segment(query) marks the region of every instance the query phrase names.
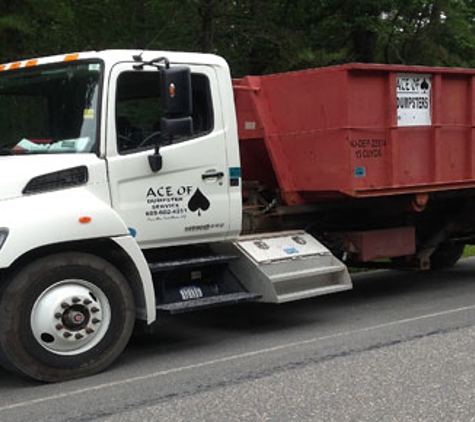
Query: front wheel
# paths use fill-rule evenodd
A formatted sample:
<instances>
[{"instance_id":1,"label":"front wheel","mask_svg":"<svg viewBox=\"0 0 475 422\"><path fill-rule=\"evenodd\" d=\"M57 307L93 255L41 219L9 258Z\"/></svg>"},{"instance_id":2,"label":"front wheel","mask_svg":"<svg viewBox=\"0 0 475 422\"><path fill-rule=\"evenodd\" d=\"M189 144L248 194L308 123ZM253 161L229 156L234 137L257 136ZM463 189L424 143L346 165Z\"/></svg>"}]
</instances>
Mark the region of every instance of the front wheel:
<instances>
[{"instance_id":1,"label":"front wheel","mask_svg":"<svg viewBox=\"0 0 475 422\"><path fill-rule=\"evenodd\" d=\"M123 275L107 261L92 255L81 253L65 253L42 258L28 265L9 280L2 293L0 305L0 352L4 366L41 381L56 382L89 375L102 371L116 359L126 346L132 332L135 316L134 300L131 290Z\"/></svg>"}]
</instances>

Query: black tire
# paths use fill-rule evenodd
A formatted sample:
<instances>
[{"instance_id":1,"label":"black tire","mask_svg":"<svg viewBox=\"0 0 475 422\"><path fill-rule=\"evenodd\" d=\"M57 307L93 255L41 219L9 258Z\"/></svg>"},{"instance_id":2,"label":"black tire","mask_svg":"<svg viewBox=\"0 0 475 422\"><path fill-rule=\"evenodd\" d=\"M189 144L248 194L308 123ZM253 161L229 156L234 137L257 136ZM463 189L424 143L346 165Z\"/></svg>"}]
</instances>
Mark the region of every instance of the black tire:
<instances>
[{"instance_id":1,"label":"black tire","mask_svg":"<svg viewBox=\"0 0 475 422\"><path fill-rule=\"evenodd\" d=\"M121 353L126 346L132 333L135 317L135 309L132 291L123 275L108 262L98 257L83 253L63 253L42 258L29 264L6 282L0 301L0 353L5 369L14 369L24 375L44 382L57 382L95 374L107 368Z\"/></svg>"},{"instance_id":2,"label":"black tire","mask_svg":"<svg viewBox=\"0 0 475 422\"><path fill-rule=\"evenodd\" d=\"M453 267L459 260L462 256L464 251L465 245L457 243L458 244L450 243L443 243L437 247L437 248L433 253L430 258L430 264L432 270L437 270L449 268Z\"/></svg>"}]
</instances>

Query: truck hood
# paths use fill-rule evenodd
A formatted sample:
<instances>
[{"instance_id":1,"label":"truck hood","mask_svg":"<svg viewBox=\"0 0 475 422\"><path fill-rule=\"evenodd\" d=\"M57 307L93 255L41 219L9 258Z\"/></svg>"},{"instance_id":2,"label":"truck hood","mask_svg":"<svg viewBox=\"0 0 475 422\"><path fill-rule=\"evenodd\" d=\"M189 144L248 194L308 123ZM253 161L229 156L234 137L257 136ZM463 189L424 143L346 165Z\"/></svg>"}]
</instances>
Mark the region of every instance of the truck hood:
<instances>
[{"instance_id":1,"label":"truck hood","mask_svg":"<svg viewBox=\"0 0 475 422\"><path fill-rule=\"evenodd\" d=\"M50 174L58 171L65 170L81 166L87 166L89 176L88 183L100 183L106 182L105 162L94 154L84 154L52 154L48 155L44 154L32 155L0 156L0 201L11 199L23 196L23 190L31 180L37 177Z\"/></svg>"}]
</instances>

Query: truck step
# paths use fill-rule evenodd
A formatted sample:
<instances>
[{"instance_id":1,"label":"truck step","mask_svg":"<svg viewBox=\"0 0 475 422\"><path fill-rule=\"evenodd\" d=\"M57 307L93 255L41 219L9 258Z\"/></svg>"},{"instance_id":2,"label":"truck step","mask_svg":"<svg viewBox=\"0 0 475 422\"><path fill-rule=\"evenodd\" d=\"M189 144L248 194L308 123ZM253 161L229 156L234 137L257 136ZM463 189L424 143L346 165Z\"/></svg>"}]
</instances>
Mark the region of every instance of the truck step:
<instances>
[{"instance_id":1,"label":"truck step","mask_svg":"<svg viewBox=\"0 0 475 422\"><path fill-rule=\"evenodd\" d=\"M250 302L255 301L261 298L261 295L244 292L239 292L235 293L231 293L214 296L171 303L158 305L156 309L159 311L167 312L171 314L175 314L188 312L203 309L224 305L235 304L245 302Z\"/></svg>"},{"instance_id":2,"label":"truck step","mask_svg":"<svg viewBox=\"0 0 475 422\"><path fill-rule=\"evenodd\" d=\"M318 296L350 289L352 285L346 266L335 257L331 253L326 247L311 235L303 231L291 231L278 233L263 233L243 236L231 244L218 244L214 246L215 252L220 254L239 255L241 259L231 262L228 267L229 272L238 280L247 291L262 294L261 302L274 303L281 303Z\"/></svg>"},{"instance_id":3,"label":"truck step","mask_svg":"<svg viewBox=\"0 0 475 422\"><path fill-rule=\"evenodd\" d=\"M149 263L149 268L152 273L155 273L171 271L182 269L198 267L205 267L222 265L226 265L230 262L238 258L238 256L230 255L211 255L209 256L205 256L159 262Z\"/></svg>"}]
</instances>

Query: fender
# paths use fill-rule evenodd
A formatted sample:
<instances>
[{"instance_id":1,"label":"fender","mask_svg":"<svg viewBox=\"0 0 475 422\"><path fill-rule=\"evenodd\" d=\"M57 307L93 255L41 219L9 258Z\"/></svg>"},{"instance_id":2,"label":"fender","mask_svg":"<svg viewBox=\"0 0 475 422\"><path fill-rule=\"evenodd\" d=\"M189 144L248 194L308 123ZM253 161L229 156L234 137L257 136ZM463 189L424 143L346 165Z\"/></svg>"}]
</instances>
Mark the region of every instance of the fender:
<instances>
[{"instance_id":1,"label":"fender","mask_svg":"<svg viewBox=\"0 0 475 422\"><path fill-rule=\"evenodd\" d=\"M143 309L141 309L138 316L141 318L146 320L149 325L156 320L156 312L155 293L151 274L149 270L148 264L142 252L134 238L130 235L111 239L114 241L120 246L133 262L139 274L141 281L141 286L143 290L142 294L143 300Z\"/></svg>"}]
</instances>

